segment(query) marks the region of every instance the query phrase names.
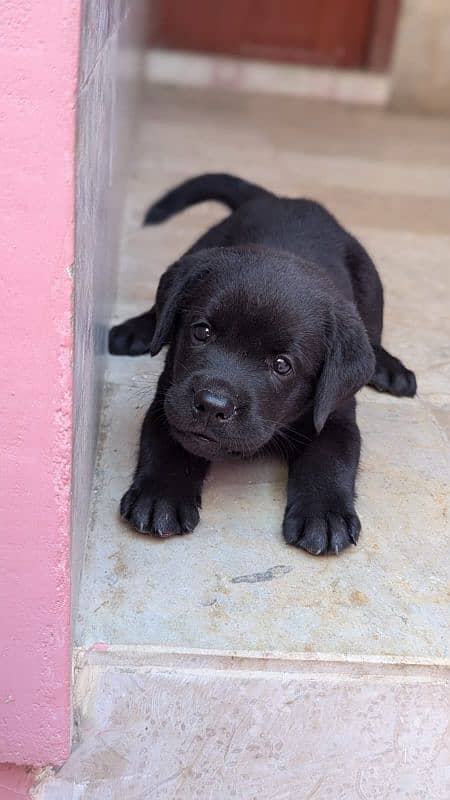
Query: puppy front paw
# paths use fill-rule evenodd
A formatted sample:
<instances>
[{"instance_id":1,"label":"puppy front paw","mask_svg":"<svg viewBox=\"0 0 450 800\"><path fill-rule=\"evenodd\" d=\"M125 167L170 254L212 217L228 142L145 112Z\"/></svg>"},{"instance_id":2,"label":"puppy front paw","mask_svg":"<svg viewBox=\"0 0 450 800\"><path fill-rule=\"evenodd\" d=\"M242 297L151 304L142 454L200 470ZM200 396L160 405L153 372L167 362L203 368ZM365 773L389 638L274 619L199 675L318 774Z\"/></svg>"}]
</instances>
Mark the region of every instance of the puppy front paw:
<instances>
[{"instance_id":1,"label":"puppy front paw","mask_svg":"<svg viewBox=\"0 0 450 800\"><path fill-rule=\"evenodd\" d=\"M137 531L165 538L176 534L180 535L192 532L199 522L199 512L200 498L195 492L185 491L178 493L170 488L159 486L157 481L152 481L149 477L144 480L138 478L134 481L129 489L122 498L120 506L120 516L132 525Z\"/></svg>"},{"instance_id":2,"label":"puppy front paw","mask_svg":"<svg viewBox=\"0 0 450 800\"><path fill-rule=\"evenodd\" d=\"M327 553L337 554L352 544L356 545L359 537L361 526L358 516L354 511L326 511L310 513L307 509L295 504L287 509L283 525L283 534L287 543L301 548L314 555L321 555Z\"/></svg>"}]
</instances>

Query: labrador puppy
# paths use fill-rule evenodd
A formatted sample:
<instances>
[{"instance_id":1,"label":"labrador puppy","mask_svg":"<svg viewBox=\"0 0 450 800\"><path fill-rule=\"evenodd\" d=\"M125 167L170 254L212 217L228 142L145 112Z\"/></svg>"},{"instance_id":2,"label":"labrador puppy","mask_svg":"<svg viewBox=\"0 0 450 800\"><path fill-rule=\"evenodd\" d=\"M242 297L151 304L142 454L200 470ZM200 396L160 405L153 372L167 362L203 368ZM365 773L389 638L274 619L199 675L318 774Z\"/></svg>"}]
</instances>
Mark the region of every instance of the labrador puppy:
<instances>
[{"instance_id":1,"label":"labrador puppy","mask_svg":"<svg viewBox=\"0 0 450 800\"><path fill-rule=\"evenodd\" d=\"M154 308L110 330L109 352L122 355L156 354L166 345L168 349L164 368L143 425L138 462L132 485L122 499L120 513L136 530L163 537L191 532L198 524L203 482L211 462L221 459L251 458L256 453L280 451L288 461L289 473L283 531L286 542L316 555L339 552L359 539L360 523L354 507L355 481L360 454L360 436L355 417L355 393L366 384L397 396L413 396L417 390L414 374L382 347L383 291L375 266L361 244L337 222L325 208L312 200L283 198L231 175L213 174L194 177L167 194L148 210L144 224L160 223L193 204L212 199L227 205L232 213L208 231L161 276Z\"/></svg>"}]
</instances>

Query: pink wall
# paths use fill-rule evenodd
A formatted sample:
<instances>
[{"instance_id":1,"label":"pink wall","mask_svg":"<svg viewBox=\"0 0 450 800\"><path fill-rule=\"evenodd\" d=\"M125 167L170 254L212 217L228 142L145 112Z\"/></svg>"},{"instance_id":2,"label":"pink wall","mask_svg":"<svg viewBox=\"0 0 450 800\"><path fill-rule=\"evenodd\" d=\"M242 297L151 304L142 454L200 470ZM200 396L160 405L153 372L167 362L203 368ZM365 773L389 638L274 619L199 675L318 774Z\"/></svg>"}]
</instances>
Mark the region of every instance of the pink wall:
<instances>
[{"instance_id":1,"label":"pink wall","mask_svg":"<svg viewBox=\"0 0 450 800\"><path fill-rule=\"evenodd\" d=\"M69 560L72 396L72 266L74 259L74 179L75 103L77 79L80 1L76 0L47 0L44 7L33 0L4 0L1 11L0 94L2 100L0 164L1 180L0 237L1 267L0 303L1 383L0 405L1 471L0 517L2 529L0 544L1 673L0 678L0 762L41 764L62 762L69 752L70 686Z\"/></svg>"},{"instance_id":2,"label":"pink wall","mask_svg":"<svg viewBox=\"0 0 450 800\"><path fill-rule=\"evenodd\" d=\"M0 800L26 800L30 797L29 792L35 782L33 772L26 768L20 766L9 764L0 764Z\"/></svg>"}]
</instances>

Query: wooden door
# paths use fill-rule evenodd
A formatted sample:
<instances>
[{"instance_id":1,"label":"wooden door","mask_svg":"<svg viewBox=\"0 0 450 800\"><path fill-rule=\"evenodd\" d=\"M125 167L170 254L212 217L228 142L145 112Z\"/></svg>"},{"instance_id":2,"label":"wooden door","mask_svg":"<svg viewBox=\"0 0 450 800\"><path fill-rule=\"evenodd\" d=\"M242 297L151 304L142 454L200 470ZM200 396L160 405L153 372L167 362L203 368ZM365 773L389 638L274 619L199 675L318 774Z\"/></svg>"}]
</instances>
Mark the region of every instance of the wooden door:
<instances>
[{"instance_id":1,"label":"wooden door","mask_svg":"<svg viewBox=\"0 0 450 800\"><path fill-rule=\"evenodd\" d=\"M366 66L383 67L389 56L389 46L400 0L226 0L154 0L153 41L160 45L178 49L323 65L360 68Z\"/></svg>"}]
</instances>

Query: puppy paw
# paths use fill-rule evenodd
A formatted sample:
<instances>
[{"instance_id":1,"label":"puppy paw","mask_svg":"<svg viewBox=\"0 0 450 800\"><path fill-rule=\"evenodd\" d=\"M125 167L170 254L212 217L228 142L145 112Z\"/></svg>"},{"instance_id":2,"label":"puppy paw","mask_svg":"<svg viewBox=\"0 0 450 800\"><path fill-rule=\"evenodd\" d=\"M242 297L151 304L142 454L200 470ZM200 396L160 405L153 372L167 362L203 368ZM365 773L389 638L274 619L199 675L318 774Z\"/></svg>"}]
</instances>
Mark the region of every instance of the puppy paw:
<instances>
[{"instance_id":1,"label":"puppy paw","mask_svg":"<svg viewBox=\"0 0 450 800\"><path fill-rule=\"evenodd\" d=\"M417 391L417 385L414 373L406 368L401 361L384 350L381 349L376 352L376 365L374 374L369 385L380 392L384 392L399 397L414 397Z\"/></svg>"},{"instance_id":2,"label":"puppy paw","mask_svg":"<svg viewBox=\"0 0 450 800\"><path fill-rule=\"evenodd\" d=\"M110 329L109 334L108 347L111 354L118 355L139 356L150 352L150 344L153 336L155 324L155 315L153 309L152 310L134 318L129 319L123 323L115 326Z\"/></svg>"},{"instance_id":3,"label":"puppy paw","mask_svg":"<svg viewBox=\"0 0 450 800\"><path fill-rule=\"evenodd\" d=\"M341 513L334 511L326 511L319 513L310 513L298 506L294 506L286 511L283 527L284 537L287 543L301 548L314 555L322 555L327 553L338 554L350 545L357 543L361 527L359 519L354 511Z\"/></svg>"},{"instance_id":4,"label":"puppy paw","mask_svg":"<svg viewBox=\"0 0 450 800\"><path fill-rule=\"evenodd\" d=\"M135 480L122 499L120 506L120 516L132 525L137 531L161 537L184 534L192 532L199 522L199 510L200 498L194 495L190 496L188 492L176 497L174 491L158 487L156 482L149 480Z\"/></svg>"}]
</instances>

